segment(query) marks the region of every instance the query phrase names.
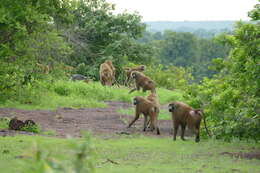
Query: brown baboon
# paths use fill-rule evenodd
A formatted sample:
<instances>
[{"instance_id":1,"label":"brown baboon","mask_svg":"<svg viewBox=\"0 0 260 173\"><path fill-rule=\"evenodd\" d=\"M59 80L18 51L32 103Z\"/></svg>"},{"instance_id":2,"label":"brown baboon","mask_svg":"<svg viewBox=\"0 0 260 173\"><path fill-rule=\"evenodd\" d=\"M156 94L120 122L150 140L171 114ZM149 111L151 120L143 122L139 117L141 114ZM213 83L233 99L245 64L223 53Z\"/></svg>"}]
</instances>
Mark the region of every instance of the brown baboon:
<instances>
[{"instance_id":1,"label":"brown baboon","mask_svg":"<svg viewBox=\"0 0 260 173\"><path fill-rule=\"evenodd\" d=\"M145 92L148 90L150 90L150 91L155 93L156 92L155 87L155 83L151 79L140 72L136 71L133 71L131 74L131 76L135 81L136 88L132 89L129 93L131 93L136 90L140 90L141 87L144 93Z\"/></svg>"},{"instance_id":2,"label":"brown baboon","mask_svg":"<svg viewBox=\"0 0 260 173\"><path fill-rule=\"evenodd\" d=\"M30 120L25 120L24 125L25 126L29 126L36 125L36 123L32 120L28 119Z\"/></svg>"},{"instance_id":3,"label":"brown baboon","mask_svg":"<svg viewBox=\"0 0 260 173\"><path fill-rule=\"evenodd\" d=\"M100 80L102 85L105 85L112 86L113 83L115 78L114 77L115 73L115 69L113 65L111 60L106 60L105 62L100 65Z\"/></svg>"},{"instance_id":4,"label":"brown baboon","mask_svg":"<svg viewBox=\"0 0 260 173\"><path fill-rule=\"evenodd\" d=\"M152 92L153 93L149 93L151 94L145 98L154 104L159 108L160 106L158 99L158 97L156 93ZM150 128L149 125L150 127L149 122L150 124L150 118L147 123L147 127Z\"/></svg>"},{"instance_id":5,"label":"brown baboon","mask_svg":"<svg viewBox=\"0 0 260 173\"><path fill-rule=\"evenodd\" d=\"M159 103L157 94L155 92L151 92L151 94L150 95L146 97L146 99L157 105L159 108L160 106L160 104Z\"/></svg>"},{"instance_id":6,"label":"brown baboon","mask_svg":"<svg viewBox=\"0 0 260 173\"><path fill-rule=\"evenodd\" d=\"M39 67L39 68L41 72L45 74L49 74L50 70L50 69L49 65L42 64L38 63L35 64Z\"/></svg>"},{"instance_id":7,"label":"brown baboon","mask_svg":"<svg viewBox=\"0 0 260 173\"><path fill-rule=\"evenodd\" d=\"M186 126L187 125L189 129L190 129L195 133L196 137L195 136L195 141L198 142L200 141L200 124L202 117L202 110L198 109L194 109L184 103L175 101L169 104L169 112L172 112L172 119L174 130L173 140L176 140L177 130L178 132L178 128L180 125L182 130L181 135L181 139L184 140L184 134Z\"/></svg>"},{"instance_id":8,"label":"brown baboon","mask_svg":"<svg viewBox=\"0 0 260 173\"><path fill-rule=\"evenodd\" d=\"M152 132L155 128L157 131L158 136L160 134L160 130L159 129L157 120L159 111L159 107L158 107L154 104L148 100L143 97L139 96L136 96L133 100L133 104L136 106L135 111L135 117L132 121L128 126L129 129L135 121L139 119L140 114L143 114L144 116L144 122L143 131L146 131L147 123L147 119L149 115L151 122L151 130Z\"/></svg>"},{"instance_id":9,"label":"brown baboon","mask_svg":"<svg viewBox=\"0 0 260 173\"><path fill-rule=\"evenodd\" d=\"M24 122L20 120L19 120L15 117L11 119L9 123L9 129L12 130L22 130L20 129L24 126Z\"/></svg>"},{"instance_id":10,"label":"brown baboon","mask_svg":"<svg viewBox=\"0 0 260 173\"><path fill-rule=\"evenodd\" d=\"M127 67L125 68L124 69L126 73L127 78L126 79L125 84L127 85L131 77L131 73L134 71L144 72L143 71L145 70L145 66L143 65L142 65L132 68Z\"/></svg>"}]
</instances>

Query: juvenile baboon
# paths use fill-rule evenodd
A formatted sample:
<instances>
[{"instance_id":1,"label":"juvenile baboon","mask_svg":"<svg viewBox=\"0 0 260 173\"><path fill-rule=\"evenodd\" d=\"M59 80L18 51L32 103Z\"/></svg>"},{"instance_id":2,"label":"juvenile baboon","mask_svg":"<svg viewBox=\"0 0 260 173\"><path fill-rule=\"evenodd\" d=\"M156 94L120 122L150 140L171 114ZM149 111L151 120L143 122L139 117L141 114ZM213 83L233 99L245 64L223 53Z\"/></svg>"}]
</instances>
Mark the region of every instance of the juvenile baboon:
<instances>
[{"instance_id":1,"label":"juvenile baboon","mask_svg":"<svg viewBox=\"0 0 260 173\"><path fill-rule=\"evenodd\" d=\"M20 120L17 119L17 117L15 117L11 119L9 123L9 129L12 130L21 130L22 127L24 127L24 122Z\"/></svg>"},{"instance_id":2,"label":"juvenile baboon","mask_svg":"<svg viewBox=\"0 0 260 173\"><path fill-rule=\"evenodd\" d=\"M32 120L28 119L30 120L25 120L24 125L25 126L29 126L36 125L36 123Z\"/></svg>"},{"instance_id":3,"label":"juvenile baboon","mask_svg":"<svg viewBox=\"0 0 260 173\"><path fill-rule=\"evenodd\" d=\"M136 71L133 71L131 74L131 76L135 81L136 88L132 89L129 93L131 93L136 90L140 90L141 87L144 93L145 92L148 90L149 90L154 93L156 92L155 87L155 83L151 79L140 72Z\"/></svg>"},{"instance_id":4,"label":"juvenile baboon","mask_svg":"<svg viewBox=\"0 0 260 173\"><path fill-rule=\"evenodd\" d=\"M27 126L36 125L36 123L32 120L27 120L24 122L21 120L17 119L17 117L15 117L11 119L9 123L9 129L12 130L20 130L24 127Z\"/></svg>"},{"instance_id":5,"label":"juvenile baboon","mask_svg":"<svg viewBox=\"0 0 260 173\"><path fill-rule=\"evenodd\" d=\"M143 65L138 66L133 68L128 67L124 68L124 69L126 73L127 78L126 79L125 84L127 85L131 77L131 73L134 71L144 72L143 71L145 70L145 66Z\"/></svg>"},{"instance_id":6,"label":"juvenile baboon","mask_svg":"<svg viewBox=\"0 0 260 173\"><path fill-rule=\"evenodd\" d=\"M135 118L131 121L133 122L129 123L128 128L130 128L135 121L139 119L140 114L143 114L144 116L144 122L143 131L146 131L147 125L147 119L149 115L151 122L150 128L151 126L151 131L153 131L155 128L159 136L160 132L158 125L157 118L158 120L159 107L158 107L154 104L148 100L143 97L139 96L137 96L133 99L133 103L136 107L135 108Z\"/></svg>"},{"instance_id":7,"label":"juvenile baboon","mask_svg":"<svg viewBox=\"0 0 260 173\"><path fill-rule=\"evenodd\" d=\"M154 104L159 108L160 106L157 94L153 92L151 93L149 93L151 94L147 96L146 99L153 103ZM147 123L147 127L150 128L149 122L150 124L150 118ZM158 108L158 112L159 114L159 110Z\"/></svg>"},{"instance_id":8,"label":"juvenile baboon","mask_svg":"<svg viewBox=\"0 0 260 173\"><path fill-rule=\"evenodd\" d=\"M173 140L176 140L177 130L178 132L178 128L180 125L182 130L181 135L181 139L184 140L184 134L186 126L187 125L189 129L190 129L195 133L196 137L195 136L195 141L198 142L200 141L200 124L202 117L202 110L198 109L194 109L184 103L175 101L169 104L168 109L169 107L169 112L173 113L172 114L172 119L174 130Z\"/></svg>"},{"instance_id":9,"label":"juvenile baboon","mask_svg":"<svg viewBox=\"0 0 260 173\"><path fill-rule=\"evenodd\" d=\"M100 80L102 85L107 85L111 86L113 84L115 72L115 69L113 65L111 60L106 60L105 62L100 65Z\"/></svg>"},{"instance_id":10,"label":"juvenile baboon","mask_svg":"<svg viewBox=\"0 0 260 173\"><path fill-rule=\"evenodd\" d=\"M157 94L155 92L151 92L150 95L147 96L146 99L157 105L159 108L160 106Z\"/></svg>"}]
</instances>

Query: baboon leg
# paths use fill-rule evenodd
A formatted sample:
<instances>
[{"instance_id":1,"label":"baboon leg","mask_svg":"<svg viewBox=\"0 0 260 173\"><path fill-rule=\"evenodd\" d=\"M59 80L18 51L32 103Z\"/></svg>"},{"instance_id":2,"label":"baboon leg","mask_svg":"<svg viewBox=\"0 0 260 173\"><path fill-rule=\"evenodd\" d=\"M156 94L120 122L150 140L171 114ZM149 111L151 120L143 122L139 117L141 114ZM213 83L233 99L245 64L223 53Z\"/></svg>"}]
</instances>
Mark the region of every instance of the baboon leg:
<instances>
[{"instance_id":1,"label":"baboon leg","mask_svg":"<svg viewBox=\"0 0 260 173\"><path fill-rule=\"evenodd\" d=\"M147 115L144 115L144 124L143 131L146 131L147 125Z\"/></svg>"},{"instance_id":2,"label":"baboon leg","mask_svg":"<svg viewBox=\"0 0 260 173\"><path fill-rule=\"evenodd\" d=\"M152 113L152 116L150 118L150 124L151 130L152 132L155 128L157 132L157 135L160 135L160 131L158 126L158 122L156 118L157 118L156 115L156 113Z\"/></svg>"},{"instance_id":3,"label":"baboon leg","mask_svg":"<svg viewBox=\"0 0 260 173\"><path fill-rule=\"evenodd\" d=\"M157 135L160 135L160 131L158 125L157 128Z\"/></svg>"},{"instance_id":4,"label":"baboon leg","mask_svg":"<svg viewBox=\"0 0 260 173\"><path fill-rule=\"evenodd\" d=\"M182 130L181 134L181 138L183 141L184 139L185 141L184 136L186 125L185 124L181 124L181 128Z\"/></svg>"},{"instance_id":5,"label":"baboon leg","mask_svg":"<svg viewBox=\"0 0 260 173\"><path fill-rule=\"evenodd\" d=\"M157 132L157 135L160 135L160 131L158 125L158 120L156 120L155 124Z\"/></svg>"},{"instance_id":6,"label":"baboon leg","mask_svg":"<svg viewBox=\"0 0 260 173\"><path fill-rule=\"evenodd\" d=\"M173 140L175 141L176 140L177 130L178 132L179 123L175 122L177 123L174 123L174 131Z\"/></svg>"},{"instance_id":7,"label":"baboon leg","mask_svg":"<svg viewBox=\"0 0 260 173\"><path fill-rule=\"evenodd\" d=\"M152 131L156 128L155 124L156 122L154 113L153 112L151 117L150 115L150 123L151 131Z\"/></svg>"},{"instance_id":8,"label":"baboon leg","mask_svg":"<svg viewBox=\"0 0 260 173\"><path fill-rule=\"evenodd\" d=\"M196 124L195 129L196 139L195 137L195 142L199 142L200 140L200 122L199 120Z\"/></svg>"},{"instance_id":9,"label":"baboon leg","mask_svg":"<svg viewBox=\"0 0 260 173\"><path fill-rule=\"evenodd\" d=\"M134 119L128 126L129 129L135 121L139 119L140 114L136 114L135 118Z\"/></svg>"},{"instance_id":10,"label":"baboon leg","mask_svg":"<svg viewBox=\"0 0 260 173\"><path fill-rule=\"evenodd\" d=\"M195 138L195 142L199 142L200 140L200 133L198 128L195 128L195 131L194 129L196 137Z\"/></svg>"},{"instance_id":11,"label":"baboon leg","mask_svg":"<svg viewBox=\"0 0 260 173\"><path fill-rule=\"evenodd\" d=\"M127 77L124 83L127 87L129 82L130 78L130 77Z\"/></svg>"}]
</instances>

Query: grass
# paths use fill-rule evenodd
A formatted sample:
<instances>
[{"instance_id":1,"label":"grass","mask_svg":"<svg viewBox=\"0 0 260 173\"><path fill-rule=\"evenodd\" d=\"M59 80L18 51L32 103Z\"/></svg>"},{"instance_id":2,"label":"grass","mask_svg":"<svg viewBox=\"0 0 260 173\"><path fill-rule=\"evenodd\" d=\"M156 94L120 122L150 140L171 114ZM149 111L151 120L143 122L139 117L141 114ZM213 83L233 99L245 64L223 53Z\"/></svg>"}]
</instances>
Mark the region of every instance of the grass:
<instances>
[{"instance_id":1,"label":"grass","mask_svg":"<svg viewBox=\"0 0 260 173\"><path fill-rule=\"evenodd\" d=\"M121 87L113 86L111 87L103 86L98 82L86 83L79 81L75 82L69 81L57 81L54 83L49 83L45 82L39 83L39 87L32 87L28 86L17 92L15 97L13 99L12 97L4 103L0 104L0 107L7 107L23 109L29 110L38 109L45 109L54 110L60 107L68 107L75 108L88 107L95 108L100 107L100 108L108 106L103 101L118 101L127 102L131 103L133 97L138 95L145 96L150 92L142 93L144 92L136 92L129 94L130 89L125 87ZM165 104L171 101L176 100L183 100L181 91L176 90L176 91L167 90L167 89L158 88L157 91L160 99L159 100L161 104Z\"/></svg>"},{"instance_id":2,"label":"grass","mask_svg":"<svg viewBox=\"0 0 260 173\"><path fill-rule=\"evenodd\" d=\"M9 125L10 119L6 117L2 117L1 119L0 117L0 129L8 129Z\"/></svg>"},{"instance_id":3,"label":"grass","mask_svg":"<svg viewBox=\"0 0 260 173\"><path fill-rule=\"evenodd\" d=\"M25 125L19 130L24 131L36 133L40 133L41 131L41 127L37 124L32 124L30 123ZM0 117L0 129L1 129L5 130L9 128L9 124L11 119L6 117L2 117L1 119Z\"/></svg>"},{"instance_id":4,"label":"grass","mask_svg":"<svg viewBox=\"0 0 260 173\"><path fill-rule=\"evenodd\" d=\"M93 141L87 146L94 150L92 154L88 155L89 159L84 161L84 164L92 163L96 173L103 172L110 173L155 172L174 173L178 172L183 173L194 173L198 172L215 173L228 173L232 172L257 173L260 171L260 160L250 160L221 155L222 152L251 152L256 149L260 149L260 145L255 143L249 143L238 141L234 141L230 143L223 142L219 140L202 140L199 144L190 139L187 141L178 140L174 142L168 137L162 138L130 135L128 136L113 136L105 140L100 138L84 139L64 139L36 136L26 136L4 137L0 137L0 169L5 171L5 173L20 172L32 172L36 170L36 166L43 160L34 160L31 157L37 147L41 154L48 153L47 160L51 160L66 167L77 164L74 162L75 156L79 151L79 146L88 141ZM41 169L43 170L52 169L47 166L49 162L46 162L47 165ZM70 172L69 168L66 172Z\"/></svg>"},{"instance_id":5,"label":"grass","mask_svg":"<svg viewBox=\"0 0 260 173\"><path fill-rule=\"evenodd\" d=\"M0 169L7 173L19 172L32 173L51 172L55 173L60 172L76 173L80 172L115 173L149 172L178 173L196 173L200 172L211 173L228 173L232 172L255 173L260 172L260 160L250 160L239 158L233 158L229 156L220 154L223 152L251 152L260 150L260 144L240 141L234 141L230 143L224 142L220 140L209 140L203 139L199 144L194 142L193 138L186 141L177 140L173 142L171 137L148 137L140 135L116 135L106 136L105 140L101 137L84 138L76 139L64 139L51 137L37 136L27 136L20 135L11 137L0 137ZM129 89L124 87L120 88L116 87L105 87L96 82L87 84L82 82L60 81L53 83L41 83L39 88L26 88L18 93L15 99L10 98L8 101L1 105L1 107L11 107L23 109L55 109L59 107L71 107L75 108L84 107L106 107L105 101L109 100L116 101L121 101L130 103L133 97L139 95L147 97L148 93L136 92L128 95ZM160 104L164 105L175 100L184 101L181 91L176 90L174 91L158 88L157 91L159 98ZM165 110L160 111L159 119L170 119L170 114ZM0 122L0 129L4 129L8 128L8 121L3 118ZM129 115L133 115L133 109L122 109L118 112ZM55 135L54 131L43 132L44 135Z\"/></svg>"}]
</instances>

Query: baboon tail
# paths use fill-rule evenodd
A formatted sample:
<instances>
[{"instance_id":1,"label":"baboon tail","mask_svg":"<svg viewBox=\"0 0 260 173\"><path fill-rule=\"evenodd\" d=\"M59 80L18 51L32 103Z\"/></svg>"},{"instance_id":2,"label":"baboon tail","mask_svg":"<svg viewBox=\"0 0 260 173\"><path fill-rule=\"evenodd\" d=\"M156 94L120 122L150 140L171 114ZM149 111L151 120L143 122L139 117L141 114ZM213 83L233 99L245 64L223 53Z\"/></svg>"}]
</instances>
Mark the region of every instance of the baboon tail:
<instances>
[{"instance_id":1,"label":"baboon tail","mask_svg":"<svg viewBox=\"0 0 260 173\"><path fill-rule=\"evenodd\" d=\"M205 115L202 116L204 124L206 131L207 134L210 138L212 136L207 127Z\"/></svg>"}]
</instances>

